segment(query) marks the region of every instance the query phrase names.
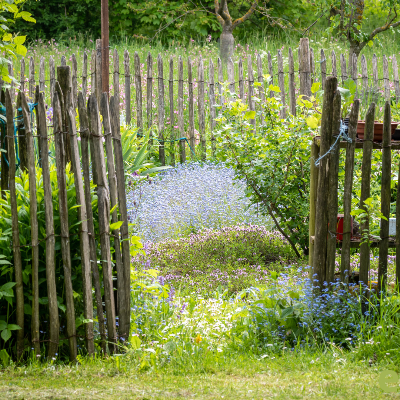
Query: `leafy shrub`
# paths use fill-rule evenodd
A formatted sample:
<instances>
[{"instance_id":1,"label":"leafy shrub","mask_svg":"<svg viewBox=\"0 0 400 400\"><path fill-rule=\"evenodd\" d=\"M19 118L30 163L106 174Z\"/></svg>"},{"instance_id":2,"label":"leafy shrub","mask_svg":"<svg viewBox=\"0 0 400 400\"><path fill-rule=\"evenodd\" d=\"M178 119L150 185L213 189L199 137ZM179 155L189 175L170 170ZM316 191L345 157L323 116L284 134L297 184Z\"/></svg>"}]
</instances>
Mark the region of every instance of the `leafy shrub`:
<instances>
[{"instance_id":1,"label":"leafy shrub","mask_svg":"<svg viewBox=\"0 0 400 400\"><path fill-rule=\"evenodd\" d=\"M212 294L219 286L231 293L236 292L257 283L265 282L269 269L282 269L287 260L294 257L293 251L279 232L270 232L264 227L252 226L241 226L227 227L220 230L205 230L197 234L192 234L188 237L156 243L145 243L145 249L146 255L138 255L133 260L133 265L137 268L149 268L158 269L164 280L177 288L183 293Z\"/></svg>"},{"instance_id":2,"label":"leafy shrub","mask_svg":"<svg viewBox=\"0 0 400 400\"><path fill-rule=\"evenodd\" d=\"M181 165L160 174L156 177L143 182L128 194L131 220L137 223L137 230L143 239L155 242L166 239L172 239L198 232L203 229L217 229L238 224L246 224L269 225L269 219L258 214L256 205L251 205L250 201L245 198L245 183L240 180L235 181L234 171L222 164L204 163L191 163Z\"/></svg>"}]
</instances>

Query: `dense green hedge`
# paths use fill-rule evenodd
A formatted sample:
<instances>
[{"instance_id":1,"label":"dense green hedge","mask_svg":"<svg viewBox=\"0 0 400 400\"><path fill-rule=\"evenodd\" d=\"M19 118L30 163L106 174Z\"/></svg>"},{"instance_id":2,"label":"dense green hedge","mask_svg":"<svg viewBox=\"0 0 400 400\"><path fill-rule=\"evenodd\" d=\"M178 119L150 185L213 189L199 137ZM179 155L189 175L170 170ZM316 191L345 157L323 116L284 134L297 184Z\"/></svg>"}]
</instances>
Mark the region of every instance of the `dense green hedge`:
<instances>
[{"instance_id":1,"label":"dense green hedge","mask_svg":"<svg viewBox=\"0 0 400 400\"><path fill-rule=\"evenodd\" d=\"M210 35L216 39L220 33L220 27L214 15L209 12L214 12L214 0L160 0L109 0L110 18L110 35L116 37L135 36L152 38L160 27L172 22L162 33L163 39L184 41L191 38L206 37ZM22 31L31 39L47 39L54 38L67 40L82 35L87 37L96 38L100 36L101 24L100 20L101 0L28 0L23 9L31 12L38 22L31 26L16 24L15 31ZM298 25L301 17L301 23L306 25L307 20L312 19L311 10L308 11L309 19L303 5L303 0L294 0L290 2L282 2L278 0L270 0L267 5L272 11L272 15L282 18ZM266 29L271 29L270 22L260 13L256 12L246 23L237 28L237 35L242 37L246 34L250 35L257 31L261 33ZM237 18L241 16L249 9L250 1L242 0L230 0L230 10L232 18ZM204 6L203 10L192 13L195 4L199 9Z\"/></svg>"}]
</instances>

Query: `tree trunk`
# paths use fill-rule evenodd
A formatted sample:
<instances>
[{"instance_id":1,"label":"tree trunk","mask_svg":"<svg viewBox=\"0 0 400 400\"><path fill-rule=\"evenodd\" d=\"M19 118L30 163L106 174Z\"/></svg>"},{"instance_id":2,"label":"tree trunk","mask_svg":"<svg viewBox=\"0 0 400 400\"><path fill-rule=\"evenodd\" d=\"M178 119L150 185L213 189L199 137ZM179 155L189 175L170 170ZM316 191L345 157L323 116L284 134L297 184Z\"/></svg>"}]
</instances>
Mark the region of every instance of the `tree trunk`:
<instances>
[{"instance_id":1,"label":"tree trunk","mask_svg":"<svg viewBox=\"0 0 400 400\"><path fill-rule=\"evenodd\" d=\"M229 28L224 28L222 33L220 37L220 57L224 64L226 64L229 59L229 58L233 56L234 46L234 41L233 30L230 26Z\"/></svg>"}]
</instances>

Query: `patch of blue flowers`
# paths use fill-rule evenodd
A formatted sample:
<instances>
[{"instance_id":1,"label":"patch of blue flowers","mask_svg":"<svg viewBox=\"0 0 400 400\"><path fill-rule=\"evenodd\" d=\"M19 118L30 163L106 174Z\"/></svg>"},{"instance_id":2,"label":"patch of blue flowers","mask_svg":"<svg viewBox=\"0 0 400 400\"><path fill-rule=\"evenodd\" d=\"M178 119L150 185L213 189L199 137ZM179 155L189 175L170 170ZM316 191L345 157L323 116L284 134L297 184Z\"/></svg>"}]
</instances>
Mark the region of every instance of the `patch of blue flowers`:
<instances>
[{"instance_id":1,"label":"patch of blue flowers","mask_svg":"<svg viewBox=\"0 0 400 400\"><path fill-rule=\"evenodd\" d=\"M136 223L138 234L146 241L158 242L167 239L174 239L196 233L204 229L219 229L223 227L244 224L262 225L271 226L269 218L261 215L258 211L256 205L252 205L246 195L246 183L236 179L234 171L223 164L194 162L181 165L161 173L154 178L143 180L128 193L129 212L130 220Z\"/></svg>"}]
</instances>

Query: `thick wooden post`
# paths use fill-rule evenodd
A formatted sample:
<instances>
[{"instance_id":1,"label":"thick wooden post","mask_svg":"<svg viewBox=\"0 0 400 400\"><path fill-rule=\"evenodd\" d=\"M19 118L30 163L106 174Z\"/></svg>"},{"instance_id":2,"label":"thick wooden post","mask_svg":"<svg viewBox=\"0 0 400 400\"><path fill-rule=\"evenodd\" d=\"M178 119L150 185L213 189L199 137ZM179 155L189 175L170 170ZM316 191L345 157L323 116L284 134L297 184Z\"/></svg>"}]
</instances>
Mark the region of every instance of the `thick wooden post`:
<instances>
[{"instance_id":1,"label":"thick wooden post","mask_svg":"<svg viewBox=\"0 0 400 400\"><path fill-rule=\"evenodd\" d=\"M290 113L295 116L296 114L296 102L295 83L294 64L293 53L291 48L289 48L289 54L288 58L289 68L289 87L290 109Z\"/></svg>"},{"instance_id":2,"label":"thick wooden post","mask_svg":"<svg viewBox=\"0 0 400 400\"><path fill-rule=\"evenodd\" d=\"M114 163L114 154L112 141L112 136L108 97L107 93L103 93L100 107L103 120L105 143L107 159L108 179L110 191L110 195L111 209L118 206L118 199L117 178ZM125 328L130 322L124 320L126 313L123 311L130 307L126 302L125 286L123 281L124 273L120 243L120 229L116 229L111 233L113 234L114 250L114 259L117 272L117 286L118 290L117 295L117 313L119 317L120 326L119 331L120 335L126 338L126 332L121 332L122 327ZM118 211L116 207L111 216L111 221L113 225L118 222Z\"/></svg>"},{"instance_id":3,"label":"thick wooden post","mask_svg":"<svg viewBox=\"0 0 400 400\"><path fill-rule=\"evenodd\" d=\"M63 129L61 106L59 99L59 95L56 90L54 96L53 107L54 123L55 149L57 177L59 211L59 215L61 230L61 248L64 276L64 281L66 304L67 332L68 336L70 355L70 362L76 361L77 351L75 316L74 300L72 282L72 271L68 214L68 204L67 187L65 169L65 160L64 145L63 141L64 137L62 133Z\"/></svg>"},{"instance_id":4,"label":"thick wooden post","mask_svg":"<svg viewBox=\"0 0 400 400\"><path fill-rule=\"evenodd\" d=\"M371 160L373 145L375 110L375 103L371 103L367 112L365 119L365 128L363 148L362 171L361 193L360 200L360 208L365 209L365 205L364 203L370 196L371 163ZM360 245L360 264L359 281L364 283L366 285L368 284L370 261L370 247L368 242L365 242ZM367 218L364 222L360 223L360 228L361 234L369 230L369 221Z\"/></svg>"},{"instance_id":5,"label":"thick wooden post","mask_svg":"<svg viewBox=\"0 0 400 400\"><path fill-rule=\"evenodd\" d=\"M143 129L142 106L142 92L140 64L140 60L139 56L137 52L135 52L134 57L135 82L136 99L137 117L137 123L138 133L139 135L143 135Z\"/></svg>"},{"instance_id":6,"label":"thick wooden post","mask_svg":"<svg viewBox=\"0 0 400 400\"><path fill-rule=\"evenodd\" d=\"M314 242L311 238L315 236L315 220L316 206L318 183L318 174L319 168L314 165L319 156L319 146L314 137L311 146L310 169L310 204L309 227L309 266L313 269L314 261Z\"/></svg>"},{"instance_id":7,"label":"thick wooden post","mask_svg":"<svg viewBox=\"0 0 400 400\"><path fill-rule=\"evenodd\" d=\"M198 113L199 125L200 147L201 159L206 161L206 144L205 121L205 104L204 81L204 70L203 61L200 57L198 68ZM233 63L231 58L229 58L228 63L228 71L232 70L231 82L234 82L233 67ZM231 83L230 88L234 94L235 89L234 84Z\"/></svg>"},{"instance_id":8,"label":"thick wooden post","mask_svg":"<svg viewBox=\"0 0 400 400\"><path fill-rule=\"evenodd\" d=\"M333 110L333 101L337 87L337 79L331 76L327 78L324 94L321 123L320 156L324 156L319 163L319 171L316 208L315 225L314 257L313 270L313 274L315 278L314 284L318 286L321 290L326 279L326 256L327 246L328 224L328 206L329 164L329 155L326 155L330 146L332 130Z\"/></svg>"},{"instance_id":9,"label":"thick wooden post","mask_svg":"<svg viewBox=\"0 0 400 400\"><path fill-rule=\"evenodd\" d=\"M174 82L173 69L174 71L173 62L173 58L171 54L169 62L169 96L170 118L170 141L171 161L171 165L175 167L175 147L176 149L175 142L176 137L175 130L175 124L174 101Z\"/></svg>"},{"instance_id":10,"label":"thick wooden post","mask_svg":"<svg viewBox=\"0 0 400 400\"><path fill-rule=\"evenodd\" d=\"M216 140L214 134L214 130L216 126L216 122L215 120L216 116L216 112L215 103L216 105L215 96L214 70L214 64L210 58L209 65L209 94L210 112L210 116L211 122L210 120L211 130L211 139L212 157L214 157L216 149ZM241 58L239 61L239 77L240 75ZM242 71L242 87L243 85L243 69ZM240 80L239 85L240 91L242 91L244 87L240 88ZM244 95L241 94L241 99L244 100Z\"/></svg>"},{"instance_id":11,"label":"thick wooden post","mask_svg":"<svg viewBox=\"0 0 400 400\"><path fill-rule=\"evenodd\" d=\"M383 137L382 144L382 167L381 190L381 213L386 219L381 218L381 225L380 236L381 240L379 244L379 258L378 281L378 296L380 291L385 289L387 282L388 255L389 233L389 222L391 198L391 113L390 102L386 100L384 112Z\"/></svg>"},{"instance_id":12,"label":"thick wooden post","mask_svg":"<svg viewBox=\"0 0 400 400\"><path fill-rule=\"evenodd\" d=\"M93 157L97 160L93 166L96 170L94 174L97 186L100 243L103 274L105 305L107 320L109 352L113 354L115 350L115 345L117 338L115 318L115 311L113 287L111 258L110 249L110 231L109 218L110 214L109 191L106 176L106 170L104 152L103 147L100 121L96 96L90 95L88 103L88 108L90 131L92 135L93 153Z\"/></svg>"},{"instance_id":13,"label":"thick wooden post","mask_svg":"<svg viewBox=\"0 0 400 400\"><path fill-rule=\"evenodd\" d=\"M341 273L340 278L342 282L348 283L348 279L350 272L350 252L351 230L351 203L353 183L354 162L355 146L355 141L357 130L357 124L360 105L360 100L354 100L350 115L350 119L348 127L348 136L352 141L347 143L346 151L345 170L344 195L343 200L344 215L343 226L343 235L341 261Z\"/></svg>"},{"instance_id":14,"label":"thick wooden post","mask_svg":"<svg viewBox=\"0 0 400 400\"><path fill-rule=\"evenodd\" d=\"M130 77L130 59L128 50L124 50L124 68L125 82L124 86L125 94L125 121L127 126L129 126L131 122L131 98Z\"/></svg>"},{"instance_id":15,"label":"thick wooden post","mask_svg":"<svg viewBox=\"0 0 400 400\"><path fill-rule=\"evenodd\" d=\"M178 73L178 123L180 139L179 143L180 151L180 163L184 163L186 160L186 148L185 150L186 140L181 138L185 137L184 123L183 114L184 107L183 100L183 62L181 56L179 56Z\"/></svg>"},{"instance_id":16,"label":"thick wooden post","mask_svg":"<svg viewBox=\"0 0 400 400\"><path fill-rule=\"evenodd\" d=\"M14 132L13 123L14 113L11 98L10 90L6 89L6 100L5 104L6 110L7 126L8 152L7 154L9 162L9 170L10 200L12 224L12 241L14 264L15 280L16 284L15 289L16 307L16 320L17 324L21 329L17 330L17 359L20 360L23 354L24 348L24 292L23 287L22 264L19 233L18 210L16 186L15 178L16 172L16 163L14 143Z\"/></svg>"},{"instance_id":17,"label":"thick wooden post","mask_svg":"<svg viewBox=\"0 0 400 400\"><path fill-rule=\"evenodd\" d=\"M300 78L300 94L301 94L307 97L311 97L311 72L310 57L309 38L300 38L300 58L299 62Z\"/></svg>"},{"instance_id":18,"label":"thick wooden post","mask_svg":"<svg viewBox=\"0 0 400 400\"><path fill-rule=\"evenodd\" d=\"M49 153L44 95L42 92L38 94L37 118L38 122L37 127L41 143L41 150L44 155L41 159L43 182L46 228L46 274L47 292L49 312L49 335L48 358L51 359L56 356L58 350L59 332L60 329L56 287L55 264L55 239L53 210L52 189L50 175L50 170L48 154Z\"/></svg>"},{"instance_id":19,"label":"thick wooden post","mask_svg":"<svg viewBox=\"0 0 400 400\"><path fill-rule=\"evenodd\" d=\"M127 202L125 184L125 176L123 156L121 140L120 128L117 117L118 111L118 105L116 99L112 97L110 99L110 105L111 127L114 144L114 150L115 166L117 179L118 199L120 219L123 223L120 229L121 236L122 258L123 267L124 271L123 280L125 287L124 292L126 297L125 302L128 306L122 311L126 314L122 319L120 325L120 332L127 335L124 339L126 340L129 338L130 322L130 260L131 262L130 251L129 236L128 221ZM126 327L121 326L123 322L126 323Z\"/></svg>"},{"instance_id":20,"label":"thick wooden post","mask_svg":"<svg viewBox=\"0 0 400 400\"><path fill-rule=\"evenodd\" d=\"M162 165L165 166L165 150L164 127L165 110L164 101L164 88L163 65L163 61L159 53L157 60L158 75L157 80L158 78L158 128L159 150L159 159Z\"/></svg>"},{"instance_id":21,"label":"thick wooden post","mask_svg":"<svg viewBox=\"0 0 400 400\"><path fill-rule=\"evenodd\" d=\"M327 247L326 277L326 281L329 283L334 282L336 246L337 240L336 236L337 228L338 200L338 179L339 167L340 143L338 142L336 146L329 156L329 177L328 210L328 224ZM337 91L333 100L331 146L333 145L340 131L341 117L341 97L339 91Z\"/></svg>"},{"instance_id":22,"label":"thick wooden post","mask_svg":"<svg viewBox=\"0 0 400 400\"><path fill-rule=\"evenodd\" d=\"M93 281L95 292L97 315L101 340L101 346L103 354L106 354L106 342L105 323L101 290L100 275L97 260L97 248L95 236L92 205L92 198L90 184L90 169L89 146L89 127L86 106L86 99L81 91L78 94L78 104L81 140L82 166L84 183L85 199L88 229L91 268L93 276Z\"/></svg>"},{"instance_id":23,"label":"thick wooden post","mask_svg":"<svg viewBox=\"0 0 400 400\"><path fill-rule=\"evenodd\" d=\"M190 56L188 59L188 75L189 97L189 107L188 105L189 111L189 137L191 149L191 159L193 160L195 156L195 139L194 116L194 100L193 85L192 62Z\"/></svg>"}]
</instances>

